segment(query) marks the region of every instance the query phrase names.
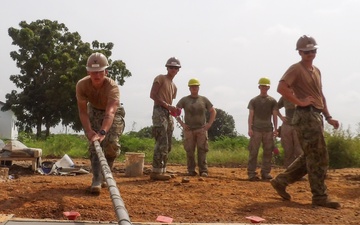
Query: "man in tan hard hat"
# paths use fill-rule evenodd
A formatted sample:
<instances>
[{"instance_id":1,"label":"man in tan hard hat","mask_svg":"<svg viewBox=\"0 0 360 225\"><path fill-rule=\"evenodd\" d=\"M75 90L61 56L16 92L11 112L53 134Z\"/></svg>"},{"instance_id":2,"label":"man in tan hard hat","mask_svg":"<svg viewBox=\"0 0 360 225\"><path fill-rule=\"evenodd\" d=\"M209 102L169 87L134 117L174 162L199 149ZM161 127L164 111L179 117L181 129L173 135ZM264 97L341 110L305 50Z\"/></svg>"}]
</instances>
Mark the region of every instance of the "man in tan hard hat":
<instances>
[{"instance_id":1,"label":"man in tan hard hat","mask_svg":"<svg viewBox=\"0 0 360 225\"><path fill-rule=\"evenodd\" d=\"M167 75L159 75L155 77L150 93L150 97L154 102L152 119L153 125L153 134L156 142L155 145L152 167L152 171L150 175L150 179L155 180L168 180L172 177L166 173L167 167L168 154L171 150L174 126L173 117L172 119L171 113L177 113L176 107L172 105L172 100L176 98L177 88L173 80L181 67L179 59L172 57L167 60L165 66L167 69Z\"/></svg>"},{"instance_id":2,"label":"man in tan hard hat","mask_svg":"<svg viewBox=\"0 0 360 225\"><path fill-rule=\"evenodd\" d=\"M256 181L260 180L256 173L257 165L257 161L259 149L262 143L263 153L261 169L261 180L269 180L273 177L270 175L272 154L274 147L274 139L277 135L277 117L278 113L277 102L274 98L268 95L268 91L270 88L270 79L266 77L259 78L258 86L260 93L259 95L251 99L248 105L249 112L248 121L248 135L250 136L250 140L248 148L249 152L248 167L247 166L248 179L251 181Z\"/></svg>"},{"instance_id":3,"label":"man in tan hard hat","mask_svg":"<svg viewBox=\"0 0 360 225\"><path fill-rule=\"evenodd\" d=\"M307 35L303 35L297 40L296 49L301 58L301 61L290 66L280 80L277 90L284 98L296 105L294 116L292 122L297 132L299 140L302 146L303 154L294 161L286 170L271 181L272 186L283 199L290 200L291 198L290 194L286 192L286 187L291 184L301 179L304 175L308 174L308 178L312 194L312 204L315 206L321 206L335 209L340 208L340 204L328 197L325 181L329 163L329 158L323 132L323 115L326 121L336 129L339 127L339 122L333 119L328 110L325 97L322 91L322 83L320 70L312 64L316 56L318 47L317 43L313 37Z\"/></svg>"},{"instance_id":4,"label":"man in tan hard hat","mask_svg":"<svg viewBox=\"0 0 360 225\"><path fill-rule=\"evenodd\" d=\"M107 69L109 65L106 56L101 53L95 52L88 57L86 68L89 75L78 81L76 88L77 106L78 104L79 115L85 134L90 143L89 148L92 171L93 175L92 182L90 189L91 193L98 194L100 193L101 187L107 186L105 185L101 171L100 163L93 144L94 141L98 140L104 152L104 154L110 168L112 168L115 159L119 156L120 152L119 136L122 134L125 124L124 120L125 112L120 103L120 92L117 83L107 76L108 72Z\"/></svg>"},{"instance_id":5,"label":"man in tan hard hat","mask_svg":"<svg viewBox=\"0 0 360 225\"><path fill-rule=\"evenodd\" d=\"M176 117L177 121L179 122L183 129L184 139L184 147L186 152L187 158L187 168L189 176L195 176L198 174L195 170L196 165L195 158L195 151L197 148L197 159L199 170L200 176L204 177L208 177L208 171L206 155L209 150L208 147L208 131L214 121L216 117L216 111L209 99L204 96L199 95L199 89L200 83L198 79L194 78L189 80L188 85L190 91L190 95L184 97L177 103L176 107L180 109L184 109L185 113L185 118L183 122L180 117ZM209 112L210 116L208 122L206 119L206 113Z\"/></svg>"}]
</instances>

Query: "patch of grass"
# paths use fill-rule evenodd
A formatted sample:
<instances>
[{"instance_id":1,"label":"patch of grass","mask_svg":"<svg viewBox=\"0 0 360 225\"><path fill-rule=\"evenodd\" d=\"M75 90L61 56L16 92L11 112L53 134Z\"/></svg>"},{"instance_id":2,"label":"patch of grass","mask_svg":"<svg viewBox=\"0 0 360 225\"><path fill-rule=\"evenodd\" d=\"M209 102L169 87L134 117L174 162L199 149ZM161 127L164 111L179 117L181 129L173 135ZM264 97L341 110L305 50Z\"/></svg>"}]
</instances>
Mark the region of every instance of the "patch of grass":
<instances>
[{"instance_id":1,"label":"patch of grass","mask_svg":"<svg viewBox=\"0 0 360 225\"><path fill-rule=\"evenodd\" d=\"M34 148L41 148L43 151L43 156L56 157L61 158L64 154L68 154L72 158L88 158L88 140L82 135L60 134L52 135L46 139L37 140L32 134L20 133L19 140L27 146ZM360 167L360 153L358 150L360 147L360 136L353 137L346 131L340 129L331 133L325 133L330 160L330 168ZM248 152L247 148L249 141L245 136L239 136L234 138L224 137L217 140L209 142L209 151L207 155L208 166L233 166L246 165L248 160ZM138 137L135 135L129 135L125 134L120 137L121 150L121 154L118 161L125 161L125 152L138 152L145 153L145 162L151 164L153 159L153 154L155 143L153 138ZM183 147L182 141L173 139L172 150L169 155L168 163L186 165L186 153ZM281 166L284 154L281 145L277 143L280 152L279 159L273 161L273 164ZM259 152L258 164L261 164L262 158L262 148Z\"/></svg>"}]
</instances>

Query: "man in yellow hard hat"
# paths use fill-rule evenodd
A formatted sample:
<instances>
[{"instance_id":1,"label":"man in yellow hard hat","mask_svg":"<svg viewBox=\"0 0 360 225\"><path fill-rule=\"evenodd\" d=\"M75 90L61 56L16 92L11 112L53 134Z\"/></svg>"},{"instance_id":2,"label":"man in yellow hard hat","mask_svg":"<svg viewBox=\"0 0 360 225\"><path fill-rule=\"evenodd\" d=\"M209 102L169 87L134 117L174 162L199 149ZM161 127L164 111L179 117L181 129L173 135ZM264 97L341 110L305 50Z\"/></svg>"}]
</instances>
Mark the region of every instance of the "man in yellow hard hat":
<instances>
[{"instance_id":1,"label":"man in yellow hard hat","mask_svg":"<svg viewBox=\"0 0 360 225\"><path fill-rule=\"evenodd\" d=\"M198 79L194 78L189 80L188 85L191 94L180 99L176 106L176 107L180 109L184 109L185 113L185 118L183 122L180 117L176 117L183 129L184 139L184 147L186 152L187 158L187 165L188 175L193 176L198 175L195 169L196 165L195 158L195 151L197 148L197 160L199 171L200 176L207 177L208 175L208 170L206 157L208 150L208 131L214 121L216 117L216 111L211 102L204 96L199 95L199 91L200 83ZM208 122L206 119L206 113L209 112L210 116Z\"/></svg>"},{"instance_id":2,"label":"man in yellow hard hat","mask_svg":"<svg viewBox=\"0 0 360 225\"><path fill-rule=\"evenodd\" d=\"M286 192L286 187L291 184L301 179L304 175L308 174L308 178L312 194L312 205L338 209L341 207L338 202L328 197L325 181L329 163L329 158L324 136L323 131L323 115L326 121L336 129L339 127L339 122L332 118L327 107L326 100L322 90L322 83L320 70L312 64L316 56L318 47L316 40L312 36L304 35L297 40L296 49L301 58L300 62L296 63L289 67L279 82L277 90L284 98L296 105L294 116L292 121L297 132L299 140L302 146L303 154L294 161L286 170L271 181L272 186L283 199L290 200L291 198L290 194Z\"/></svg>"},{"instance_id":3,"label":"man in yellow hard hat","mask_svg":"<svg viewBox=\"0 0 360 225\"><path fill-rule=\"evenodd\" d=\"M92 171L93 175L92 182L90 189L91 193L98 194L100 193L101 187L105 187L107 183L104 183L99 160L93 143L96 139L99 141L110 169L113 167L114 160L119 156L120 152L119 136L122 134L125 126L124 118L125 112L120 103L120 92L117 83L107 76L108 72L107 69L109 65L106 56L97 52L92 54L88 57L86 69L87 69L88 75L77 82L76 88L77 106L78 104L79 115L85 134L90 143L89 148Z\"/></svg>"},{"instance_id":4,"label":"man in yellow hard hat","mask_svg":"<svg viewBox=\"0 0 360 225\"><path fill-rule=\"evenodd\" d=\"M274 139L277 135L277 118L278 112L277 101L272 97L268 95L268 91L270 88L270 78L264 77L259 79L258 86L260 90L260 94L252 99L250 101L248 105L249 112L248 121L248 135L250 136L250 140L248 148L249 152L249 157L247 171L249 181L255 181L260 180L256 173L258 153L260 146L262 143L263 153L261 171L261 179L266 180L272 179L272 176L270 175L272 154L274 147Z\"/></svg>"}]
</instances>

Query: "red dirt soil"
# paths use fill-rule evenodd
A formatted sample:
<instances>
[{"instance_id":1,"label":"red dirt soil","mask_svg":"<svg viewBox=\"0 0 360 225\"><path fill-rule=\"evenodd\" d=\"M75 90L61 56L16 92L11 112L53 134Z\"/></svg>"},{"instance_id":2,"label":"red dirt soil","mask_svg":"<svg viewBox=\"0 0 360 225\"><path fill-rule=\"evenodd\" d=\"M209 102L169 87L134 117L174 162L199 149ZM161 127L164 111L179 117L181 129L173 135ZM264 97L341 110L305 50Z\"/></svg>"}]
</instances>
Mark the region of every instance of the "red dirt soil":
<instances>
[{"instance_id":1,"label":"red dirt soil","mask_svg":"<svg viewBox=\"0 0 360 225\"><path fill-rule=\"evenodd\" d=\"M287 190L292 196L292 201L283 201L271 186L269 182L262 181L254 182L247 181L246 167L231 168L209 167L209 177L204 178L196 177L189 177L190 182L186 183L181 182L186 172L186 166L171 165L167 168L177 176L169 181L153 181L149 179L150 165L145 165L143 177L125 177L124 170L124 163L116 162L113 174L123 200L132 222L154 222L159 215L171 217L175 223L250 223L246 216L258 216L265 219L264 223L329 224L358 224L360 220L360 168L329 170L326 182L330 196L337 199L342 204L342 208L338 210L320 207L312 208L310 188L307 180L301 181L289 186ZM118 221L107 189L102 189L100 196L91 195L87 190L90 185L92 174L69 176L41 175L31 171L31 166L25 163L13 162L8 174L15 178L0 183L0 214L14 214L14 217L24 218L64 220L63 211L78 211L81 215L77 220L90 221ZM89 160L74 159L75 165L89 170ZM274 177L284 169L274 167L271 173Z\"/></svg>"}]
</instances>

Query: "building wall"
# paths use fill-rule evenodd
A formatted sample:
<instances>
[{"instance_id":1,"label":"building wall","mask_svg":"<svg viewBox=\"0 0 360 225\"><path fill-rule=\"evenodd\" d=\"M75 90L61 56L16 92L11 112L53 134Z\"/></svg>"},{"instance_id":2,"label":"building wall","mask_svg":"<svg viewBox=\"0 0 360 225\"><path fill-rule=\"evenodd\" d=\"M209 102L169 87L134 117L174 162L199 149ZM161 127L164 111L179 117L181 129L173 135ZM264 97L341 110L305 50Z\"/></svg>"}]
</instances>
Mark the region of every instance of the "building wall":
<instances>
[{"instance_id":1,"label":"building wall","mask_svg":"<svg viewBox=\"0 0 360 225\"><path fill-rule=\"evenodd\" d=\"M16 118L13 112L9 110L4 112L0 110L0 139L12 139L14 140L18 138L18 131L16 125L15 127ZM4 104L4 103L0 101L0 109Z\"/></svg>"}]
</instances>

